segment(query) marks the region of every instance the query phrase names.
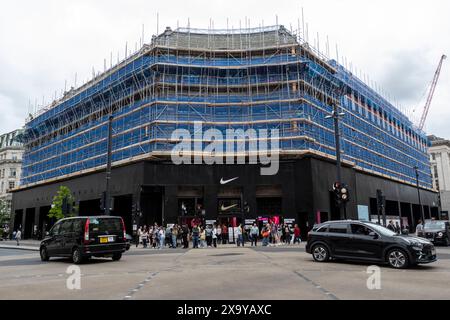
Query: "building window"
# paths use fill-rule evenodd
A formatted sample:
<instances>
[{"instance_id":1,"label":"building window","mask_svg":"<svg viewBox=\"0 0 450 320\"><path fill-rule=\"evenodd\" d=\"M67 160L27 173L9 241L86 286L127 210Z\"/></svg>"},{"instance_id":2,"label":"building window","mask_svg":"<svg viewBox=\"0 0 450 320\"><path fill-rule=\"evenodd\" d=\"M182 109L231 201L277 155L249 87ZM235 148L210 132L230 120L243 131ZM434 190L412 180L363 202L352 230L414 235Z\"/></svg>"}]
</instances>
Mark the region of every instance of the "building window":
<instances>
[{"instance_id":1,"label":"building window","mask_svg":"<svg viewBox=\"0 0 450 320\"><path fill-rule=\"evenodd\" d=\"M10 190L15 188L15 182L11 181L13 182L9 182L9 188Z\"/></svg>"},{"instance_id":2,"label":"building window","mask_svg":"<svg viewBox=\"0 0 450 320\"><path fill-rule=\"evenodd\" d=\"M15 178L17 174L16 168L10 168L10 176L11 178Z\"/></svg>"}]
</instances>

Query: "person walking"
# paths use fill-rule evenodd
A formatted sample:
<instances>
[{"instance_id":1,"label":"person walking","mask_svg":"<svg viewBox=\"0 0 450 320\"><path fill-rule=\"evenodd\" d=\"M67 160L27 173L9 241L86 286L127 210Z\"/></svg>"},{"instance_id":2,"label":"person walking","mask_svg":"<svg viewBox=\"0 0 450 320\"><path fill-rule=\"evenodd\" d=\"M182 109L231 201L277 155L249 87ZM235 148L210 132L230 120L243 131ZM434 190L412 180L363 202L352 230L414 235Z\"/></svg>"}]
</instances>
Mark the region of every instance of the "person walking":
<instances>
[{"instance_id":1,"label":"person walking","mask_svg":"<svg viewBox=\"0 0 450 320\"><path fill-rule=\"evenodd\" d=\"M172 234L171 238L172 242L172 248L177 248L178 229L178 226L176 225L174 225L172 229Z\"/></svg>"},{"instance_id":2,"label":"person walking","mask_svg":"<svg viewBox=\"0 0 450 320\"><path fill-rule=\"evenodd\" d=\"M207 247L212 247L213 230L214 229L210 226L212 225L207 225L207 226L205 230L205 235L206 239Z\"/></svg>"},{"instance_id":3,"label":"person walking","mask_svg":"<svg viewBox=\"0 0 450 320\"><path fill-rule=\"evenodd\" d=\"M199 246L199 242L200 230L197 225L194 225L194 228L193 226L192 230L193 248L198 248Z\"/></svg>"},{"instance_id":4,"label":"person walking","mask_svg":"<svg viewBox=\"0 0 450 320\"><path fill-rule=\"evenodd\" d=\"M142 240L142 230L143 232L142 227L143 229L142 225L137 231L136 247L136 249L139 245L139 244Z\"/></svg>"},{"instance_id":5,"label":"person walking","mask_svg":"<svg viewBox=\"0 0 450 320\"><path fill-rule=\"evenodd\" d=\"M258 228L256 223L254 223L250 230L251 246L255 245L255 247L257 246L257 242L259 234L259 228Z\"/></svg>"},{"instance_id":6,"label":"person walking","mask_svg":"<svg viewBox=\"0 0 450 320\"><path fill-rule=\"evenodd\" d=\"M165 243L166 233L163 227L161 226L159 229L159 244L160 244L159 248L160 250L164 248L165 248Z\"/></svg>"},{"instance_id":7,"label":"person walking","mask_svg":"<svg viewBox=\"0 0 450 320\"><path fill-rule=\"evenodd\" d=\"M188 225L183 225L182 229L182 233L183 247L185 249L189 248L189 230L187 226Z\"/></svg>"},{"instance_id":8,"label":"person walking","mask_svg":"<svg viewBox=\"0 0 450 320\"><path fill-rule=\"evenodd\" d=\"M150 226L148 232L148 244L149 248L153 247L153 235L154 237L153 230L153 226Z\"/></svg>"},{"instance_id":9,"label":"person walking","mask_svg":"<svg viewBox=\"0 0 450 320\"><path fill-rule=\"evenodd\" d=\"M169 248L173 247L172 246L172 227L171 229L168 225L165 230L165 244L169 244Z\"/></svg>"},{"instance_id":10,"label":"person walking","mask_svg":"<svg viewBox=\"0 0 450 320\"><path fill-rule=\"evenodd\" d=\"M244 246L243 235L242 224L240 224L236 229L237 242L237 246L240 246L242 244L243 248Z\"/></svg>"},{"instance_id":11,"label":"person walking","mask_svg":"<svg viewBox=\"0 0 450 320\"><path fill-rule=\"evenodd\" d=\"M290 244L291 236L291 231L289 225L286 224L284 228L284 240L285 244L289 245Z\"/></svg>"},{"instance_id":12,"label":"person walking","mask_svg":"<svg viewBox=\"0 0 450 320\"><path fill-rule=\"evenodd\" d=\"M294 243L293 241L294 245L296 242L301 243L301 231L298 225L299 224L295 224L294 229Z\"/></svg>"},{"instance_id":13,"label":"person walking","mask_svg":"<svg viewBox=\"0 0 450 320\"><path fill-rule=\"evenodd\" d=\"M147 228L145 225L142 232L142 238L143 248L147 248L148 233Z\"/></svg>"},{"instance_id":14,"label":"person walking","mask_svg":"<svg viewBox=\"0 0 450 320\"><path fill-rule=\"evenodd\" d=\"M268 223L263 229L261 233L263 239L262 241L262 245L264 246L268 246L269 244L270 237L271 231L271 227Z\"/></svg>"},{"instance_id":15,"label":"person walking","mask_svg":"<svg viewBox=\"0 0 450 320\"><path fill-rule=\"evenodd\" d=\"M397 221L395 225L395 227L397 234L401 234L401 230L402 231L398 221Z\"/></svg>"},{"instance_id":16,"label":"person walking","mask_svg":"<svg viewBox=\"0 0 450 320\"><path fill-rule=\"evenodd\" d=\"M221 240L222 234L222 229L221 225L218 225L216 228L217 243L220 243L222 239Z\"/></svg>"},{"instance_id":17,"label":"person walking","mask_svg":"<svg viewBox=\"0 0 450 320\"><path fill-rule=\"evenodd\" d=\"M20 229L18 229L18 231L16 233L16 238L17 246L21 245L20 244L21 236L22 233Z\"/></svg>"},{"instance_id":18,"label":"person walking","mask_svg":"<svg viewBox=\"0 0 450 320\"><path fill-rule=\"evenodd\" d=\"M159 248L159 230L156 224L153 228L153 239L154 239L153 243L153 247L155 250L158 246Z\"/></svg>"},{"instance_id":19,"label":"person walking","mask_svg":"<svg viewBox=\"0 0 450 320\"><path fill-rule=\"evenodd\" d=\"M423 236L424 228L422 220L419 220L417 225L416 228L416 235L417 237L421 237Z\"/></svg>"},{"instance_id":20,"label":"person walking","mask_svg":"<svg viewBox=\"0 0 450 320\"><path fill-rule=\"evenodd\" d=\"M226 224L223 224L222 226L222 230L221 234L222 238L222 244L226 244L227 243L228 235L228 228Z\"/></svg>"},{"instance_id":21,"label":"person walking","mask_svg":"<svg viewBox=\"0 0 450 320\"><path fill-rule=\"evenodd\" d=\"M205 248L206 246L206 230L203 228L201 228L200 239L200 246L201 248Z\"/></svg>"},{"instance_id":22,"label":"person walking","mask_svg":"<svg viewBox=\"0 0 450 320\"><path fill-rule=\"evenodd\" d=\"M271 230L271 240L272 244L276 244L277 242L277 236L278 234L277 229L277 225L274 223L272 223Z\"/></svg>"},{"instance_id":23,"label":"person walking","mask_svg":"<svg viewBox=\"0 0 450 320\"><path fill-rule=\"evenodd\" d=\"M396 232L396 228L392 220L390 220L387 227L388 229L394 232Z\"/></svg>"},{"instance_id":24,"label":"person walking","mask_svg":"<svg viewBox=\"0 0 450 320\"><path fill-rule=\"evenodd\" d=\"M217 244L218 238L217 233L219 229L220 231L220 228L217 228L214 224L212 231L212 240L214 248L217 248Z\"/></svg>"}]
</instances>

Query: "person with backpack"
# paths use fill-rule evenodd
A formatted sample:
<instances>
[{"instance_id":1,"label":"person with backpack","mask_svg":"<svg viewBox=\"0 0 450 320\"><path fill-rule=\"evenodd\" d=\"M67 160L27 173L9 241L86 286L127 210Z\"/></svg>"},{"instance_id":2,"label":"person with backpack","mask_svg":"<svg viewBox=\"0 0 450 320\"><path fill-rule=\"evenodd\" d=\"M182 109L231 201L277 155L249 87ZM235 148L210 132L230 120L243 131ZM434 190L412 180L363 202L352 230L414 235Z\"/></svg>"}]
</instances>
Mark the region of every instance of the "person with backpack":
<instances>
[{"instance_id":1,"label":"person with backpack","mask_svg":"<svg viewBox=\"0 0 450 320\"><path fill-rule=\"evenodd\" d=\"M257 242L259 234L259 229L256 224L257 223L254 223L250 230L251 246L253 246L253 242L255 246L257 246Z\"/></svg>"},{"instance_id":2,"label":"person with backpack","mask_svg":"<svg viewBox=\"0 0 450 320\"><path fill-rule=\"evenodd\" d=\"M192 232L193 248L198 248L199 242L200 230L198 226L196 225L194 225L193 229L192 227Z\"/></svg>"},{"instance_id":3,"label":"person with backpack","mask_svg":"<svg viewBox=\"0 0 450 320\"><path fill-rule=\"evenodd\" d=\"M265 228L264 227L261 233L263 239L262 241L262 245L264 246L268 246L269 244L269 240L271 233L271 227L268 223Z\"/></svg>"}]
</instances>

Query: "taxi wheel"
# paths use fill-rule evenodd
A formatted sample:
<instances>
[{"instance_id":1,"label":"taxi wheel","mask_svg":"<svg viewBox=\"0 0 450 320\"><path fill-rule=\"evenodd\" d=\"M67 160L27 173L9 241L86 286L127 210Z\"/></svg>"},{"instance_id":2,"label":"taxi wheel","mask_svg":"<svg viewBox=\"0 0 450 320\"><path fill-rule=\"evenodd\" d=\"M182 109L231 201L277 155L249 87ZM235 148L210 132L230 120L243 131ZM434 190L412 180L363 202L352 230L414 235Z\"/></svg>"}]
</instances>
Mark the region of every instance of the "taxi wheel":
<instances>
[{"instance_id":1,"label":"taxi wheel","mask_svg":"<svg viewBox=\"0 0 450 320\"><path fill-rule=\"evenodd\" d=\"M41 261L49 261L49 257L50 258L48 255L47 248L45 247L41 247L40 252Z\"/></svg>"},{"instance_id":2,"label":"taxi wheel","mask_svg":"<svg viewBox=\"0 0 450 320\"><path fill-rule=\"evenodd\" d=\"M81 264L83 261L83 259L81 251L79 248L75 248L72 253L72 260L74 264Z\"/></svg>"},{"instance_id":3,"label":"taxi wheel","mask_svg":"<svg viewBox=\"0 0 450 320\"><path fill-rule=\"evenodd\" d=\"M121 259L122 255L121 253L115 253L117 254L113 254L112 259L113 261L117 261Z\"/></svg>"}]
</instances>

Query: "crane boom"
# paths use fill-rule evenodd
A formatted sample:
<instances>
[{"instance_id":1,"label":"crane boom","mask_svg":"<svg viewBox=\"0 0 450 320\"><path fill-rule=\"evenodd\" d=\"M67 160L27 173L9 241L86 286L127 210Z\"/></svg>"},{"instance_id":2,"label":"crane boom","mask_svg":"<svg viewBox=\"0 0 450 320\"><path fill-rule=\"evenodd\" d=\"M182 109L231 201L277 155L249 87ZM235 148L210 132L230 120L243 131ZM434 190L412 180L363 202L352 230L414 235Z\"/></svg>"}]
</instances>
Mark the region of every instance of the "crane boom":
<instances>
[{"instance_id":1,"label":"crane boom","mask_svg":"<svg viewBox=\"0 0 450 320\"><path fill-rule=\"evenodd\" d=\"M419 125L419 130L423 130L429 111L436 87L440 74L443 62L447 57L446 55L442 55L437 69L434 76L431 86L430 90L424 109Z\"/></svg>"}]
</instances>

